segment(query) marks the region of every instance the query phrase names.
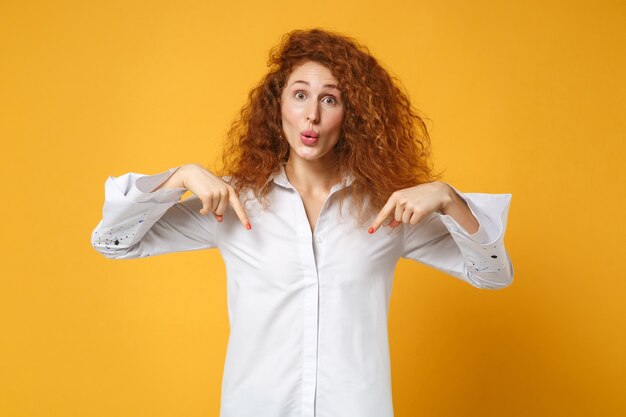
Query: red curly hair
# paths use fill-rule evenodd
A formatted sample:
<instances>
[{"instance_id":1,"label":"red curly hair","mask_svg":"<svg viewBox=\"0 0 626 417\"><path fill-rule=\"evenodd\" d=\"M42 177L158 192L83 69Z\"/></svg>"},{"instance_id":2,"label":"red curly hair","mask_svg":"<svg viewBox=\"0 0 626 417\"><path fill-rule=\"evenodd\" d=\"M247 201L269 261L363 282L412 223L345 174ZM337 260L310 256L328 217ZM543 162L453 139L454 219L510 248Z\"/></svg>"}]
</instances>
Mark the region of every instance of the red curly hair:
<instances>
[{"instance_id":1,"label":"red curly hair","mask_svg":"<svg viewBox=\"0 0 626 417\"><path fill-rule=\"evenodd\" d=\"M228 181L239 194L245 187L253 190L255 196L267 206L266 195L271 188L270 174L289 158L289 143L283 138L280 97L292 70L307 61L314 61L327 67L340 84L345 111L340 139L334 149L339 170L343 175L350 173L354 179L351 188L354 213L360 224L382 208L393 191L440 179L442 173L434 174L430 162L430 139L425 123L412 106L400 82L386 71L364 46L351 37L316 28L308 30L295 30L283 35L281 42L270 50L268 63L269 71L256 87L249 92L247 104L241 109L239 118L233 122L227 135L222 157L223 167L218 175L231 177ZM341 192L341 202L346 194ZM369 204L364 203L369 195Z\"/></svg>"}]
</instances>

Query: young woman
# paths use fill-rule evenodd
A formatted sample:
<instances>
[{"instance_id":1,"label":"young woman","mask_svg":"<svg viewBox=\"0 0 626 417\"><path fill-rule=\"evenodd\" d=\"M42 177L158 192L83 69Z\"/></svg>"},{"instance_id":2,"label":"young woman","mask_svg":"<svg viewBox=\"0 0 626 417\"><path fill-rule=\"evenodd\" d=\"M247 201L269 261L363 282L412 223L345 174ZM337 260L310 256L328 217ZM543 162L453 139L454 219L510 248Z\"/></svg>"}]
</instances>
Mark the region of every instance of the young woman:
<instances>
[{"instance_id":1,"label":"young woman","mask_svg":"<svg viewBox=\"0 0 626 417\"><path fill-rule=\"evenodd\" d=\"M387 326L387 315L395 266L400 257L416 260L480 288L497 289L512 284L513 268L503 242L511 194L462 193L434 175L429 165L430 140L424 124L397 83L361 45L351 38L319 29L290 31L270 54L270 71L251 93L239 119L232 125L224 151L224 169L218 175L193 162L153 175L130 173L106 179L103 218L92 233L92 246L108 258L120 259L153 256L171 252L218 248L226 265L230 334L222 384L221 417L393 417ZM188 189L194 196L178 201Z\"/></svg>"}]
</instances>

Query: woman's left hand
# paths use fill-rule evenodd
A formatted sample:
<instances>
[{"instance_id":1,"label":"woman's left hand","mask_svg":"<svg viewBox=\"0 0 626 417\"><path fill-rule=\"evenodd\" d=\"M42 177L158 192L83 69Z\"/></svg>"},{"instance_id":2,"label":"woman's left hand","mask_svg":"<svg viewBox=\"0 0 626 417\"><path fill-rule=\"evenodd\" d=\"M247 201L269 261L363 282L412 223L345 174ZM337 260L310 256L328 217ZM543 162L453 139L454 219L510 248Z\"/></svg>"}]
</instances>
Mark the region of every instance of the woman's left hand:
<instances>
[{"instance_id":1,"label":"woman's left hand","mask_svg":"<svg viewBox=\"0 0 626 417\"><path fill-rule=\"evenodd\" d=\"M454 191L448 184L439 181L435 181L404 189L393 192L385 205L381 210L368 231L371 234L377 230L387 217L394 216L387 225L393 228L402 223L415 225L435 211L446 214L450 206L455 205L461 200ZM472 219L474 218L464 202L462 204L466 207L466 211Z\"/></svg>"}]
</instances>

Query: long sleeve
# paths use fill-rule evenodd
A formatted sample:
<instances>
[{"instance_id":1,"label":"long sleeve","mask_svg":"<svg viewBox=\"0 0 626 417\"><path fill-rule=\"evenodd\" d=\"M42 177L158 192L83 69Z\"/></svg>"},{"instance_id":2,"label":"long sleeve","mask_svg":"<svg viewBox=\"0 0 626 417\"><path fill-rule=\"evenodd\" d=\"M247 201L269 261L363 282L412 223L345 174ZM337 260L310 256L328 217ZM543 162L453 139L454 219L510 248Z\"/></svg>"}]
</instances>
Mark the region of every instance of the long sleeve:
<instances>
[{"instance_id":1,"label":"long sleeve","mask_svg":"<svg viewBox=\"0 0 626 417\"><path fill-rule=\"evenodd\" d=\"M403 257L415 260L463 280L476 287L488 289L499 289L510 285L513 280L513 265L504 245L504 238L511 198L510 194L463 193L452 187L457 194L467 202L470 209L479 222L479 230L471 235L450 216L436 212L416 225L403 225L404 235L404 250Z\"/></svg>"},{"instance_id":2,"label":"long sleeve","mask_svg":"<svg viewBox=\"0 0 626 417\"><path fill-rule=\"evenodd\" d=\"M109 177L105 183L105 198L102 218L91 233L91 243L95 250L108 258L120 259L153 256L173 252L203 249L215 247L215 236L217 220L211 215L204 216L199 213L203 203L195 195L178 202L187 189L181 188L169 188L152 191L170 177L180 167L176 167L155 175L129 173L116 177Z\"/></svg>"}]
</instances>

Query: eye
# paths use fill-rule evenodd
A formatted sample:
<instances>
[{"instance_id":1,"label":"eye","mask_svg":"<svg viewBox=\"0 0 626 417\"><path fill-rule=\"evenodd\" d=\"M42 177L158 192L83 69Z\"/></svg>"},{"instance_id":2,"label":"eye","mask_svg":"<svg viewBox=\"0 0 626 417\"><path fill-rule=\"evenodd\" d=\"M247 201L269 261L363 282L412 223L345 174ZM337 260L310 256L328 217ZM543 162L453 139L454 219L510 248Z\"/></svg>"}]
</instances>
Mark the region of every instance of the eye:
<instances>
[{"instance_id":1,"label":"eye","mask_svg":"<svg viewBox=\"0 0 626 417\"><path fill-rule=\"evenodd\" d=\"M332 96L327 96L323 99L327 99L327 98L331 100L330 103L331 104L336 104L337 102L337 100Z\"/></svg>"},{"instance_id":2,"label":"eye","mask_svg":"<svg viewBox=\"0 0 626 417\"><path fill-rule=\"evenodd\" d=\"M302 96L300 97L304 98L304 93L301 91L296 91L294 94L294 96L297 98L301 98L298 96Z\"/></svg>"}]
</instances>

